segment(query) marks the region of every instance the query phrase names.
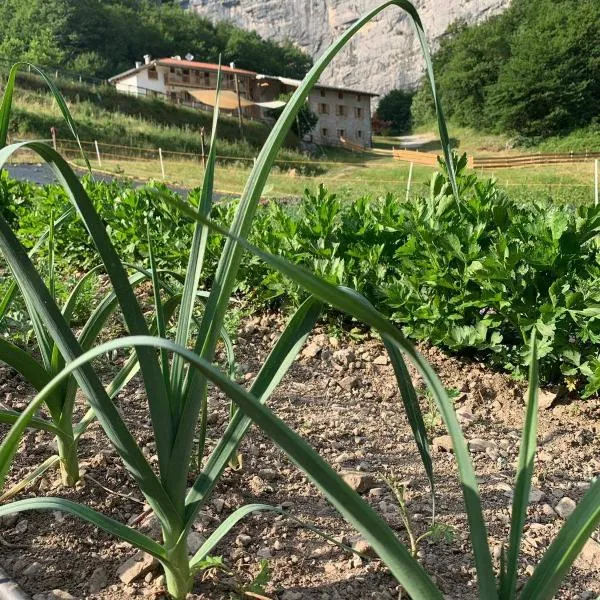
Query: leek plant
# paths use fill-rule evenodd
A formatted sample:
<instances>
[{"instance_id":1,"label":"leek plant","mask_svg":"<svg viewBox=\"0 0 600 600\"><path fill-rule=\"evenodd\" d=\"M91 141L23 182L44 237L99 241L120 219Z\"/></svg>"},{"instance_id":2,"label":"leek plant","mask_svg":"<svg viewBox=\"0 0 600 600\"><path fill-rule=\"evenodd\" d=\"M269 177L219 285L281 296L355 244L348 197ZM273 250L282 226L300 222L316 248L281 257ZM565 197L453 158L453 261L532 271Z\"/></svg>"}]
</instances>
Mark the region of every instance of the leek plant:
<instances>
[{"instance_id":1,"label":"leek plant","mask_svg":"<svg viewBox=\"0 0 600 600\"><path fill-rule=\"evenodd\" d=\"M186 543L189 531L252 422L259 426L315 484L335 508L364 536L412 598L426 600L444 597L433 581L381 517L349 487L319 455L267 407L266 402L294 360L326 303L368 325L381 335L396 371L402 397L429 477L432 470L422 420L403 357L408 355L429 387L453 441L469 524L480 595L482 599L511 598L515 595L518 551L530 481L535 443L536 373L535 346L533 342L528 413L517 480L510 546L498 584L493 568L476 478L452 404L433 369L393 325L356 292L330 284L311 273L253 246L246 241L260 196L279 147L310 90L333 57L357 31L387 7L395 5L406 10L413 22L425 56L438 114L440 132L455 203L459 201L446 128L437 96L422 24L412 4L406 0L388 0L357 21L320 58L293 95L257 159L229 232L209 221L215 158L216 110L201 200L196 208L179 201L178 208L197 222L177 317L175 340L166 339L167 312L160 296L160 282L150 253L158 336L150 335L124 265L120 262L102 224L79 181L65 161L44 143L30 141L0 149L0 166L21 147L34 151L55 170L92 237L108 274L130 335L83 352L39 274L7 223L0 218L0 246L33 313L45 327L65 361L65 368L47 383L16 421L0 446L0 474L6 472L22 434L41 405L72 375L83 391L95 415L162 526L162 543L80 504L60 498L31 498L0 506L0 515L30 510L61 510L78 516L158 558L164 569L169 594L180 600L191 590L194 576L215 546L240 520L252 512L278 510L266 505L247 505L235 511L218 526L194 556L188 557ZM243 388L213 364L218 342L243 251L250 251L312 294L293 315L249 389ZM114 349L134 347L149 407L158 458L158 473L150 466L89 362ZM600 484L594 483L523 590L522 598L550 598L600 516ZM199 420L199 454L205 456L208 382L223 390L235 406L227 429L205 461L191 489L187 489L196 426ZM195 339L192 335L192 320L209 232L228 236Z\"/></svg>"}]
</instances>

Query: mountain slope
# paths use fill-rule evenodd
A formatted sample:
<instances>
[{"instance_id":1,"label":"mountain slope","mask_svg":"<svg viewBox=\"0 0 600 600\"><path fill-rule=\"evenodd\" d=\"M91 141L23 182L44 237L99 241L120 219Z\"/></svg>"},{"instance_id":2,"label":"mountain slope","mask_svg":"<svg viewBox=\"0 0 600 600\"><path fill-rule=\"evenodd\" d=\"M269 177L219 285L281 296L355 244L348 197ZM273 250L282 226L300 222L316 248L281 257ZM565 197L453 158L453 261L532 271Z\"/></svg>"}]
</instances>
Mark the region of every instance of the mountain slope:
<instances>
[{"instance_id":1,"label":"mountain slope","mask_svg":"<svg viewBox=\"0 0 600 600\"><path fill-rule=\"evenodd\" d=\"M316 58L343 31L363 14L378 5L378 0L190 0L189 8L214 21L231 21L239 26L257 31L263 37L279 40L291 40L298 46ZM407 14L393 6L382 13L357 36L337 58L333 67L329 69L323 80L335 85L357 87L380 94L399 87L415 87L425 66ZM433 46L451 23L462 18L468 22L481 21L507 7L510 0L417 0L415 4L422 18L426 32Z\"/></svg>"}]
</instances>

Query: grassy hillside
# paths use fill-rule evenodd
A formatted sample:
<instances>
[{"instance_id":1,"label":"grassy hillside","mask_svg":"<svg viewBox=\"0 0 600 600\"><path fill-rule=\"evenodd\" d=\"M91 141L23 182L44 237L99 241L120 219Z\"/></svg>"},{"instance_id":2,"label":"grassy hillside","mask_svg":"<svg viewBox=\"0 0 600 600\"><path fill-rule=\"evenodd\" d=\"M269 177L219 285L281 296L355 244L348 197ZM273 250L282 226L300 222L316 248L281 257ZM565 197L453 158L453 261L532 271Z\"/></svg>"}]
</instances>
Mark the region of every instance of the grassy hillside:
<instances>
[{"instance_id":1,"label":"grassy hillside","mask_svg":"<svg viewBox=\"0 0 600 600\"><path fill-rule=\"evenodd\" d=\"M59 80L58 85L69 105L82 140L156 150L160 147L165 151L200 154L202 144L200 130L205 128L205 140L209 139L213 115L196 109L170 104L158 99L132 97L117 93L111 85L93 87L68 81ZM10 133L13 138L31 137L49 139L51 126L57 128L59 138L69 138L69 133L54 100L41 78L27 73L18 76L14 110L11 116ZM236 116L223 115L220 119L218 133L218 151L220 155L231 157L255 157L271 130L263 122L244 120L242 140ZM305 161L306 157L293 149L298 140L294 135L290 134L287 141L287 148L282 149L279 156L282 160Z\"/></svg>"}]
</instances>

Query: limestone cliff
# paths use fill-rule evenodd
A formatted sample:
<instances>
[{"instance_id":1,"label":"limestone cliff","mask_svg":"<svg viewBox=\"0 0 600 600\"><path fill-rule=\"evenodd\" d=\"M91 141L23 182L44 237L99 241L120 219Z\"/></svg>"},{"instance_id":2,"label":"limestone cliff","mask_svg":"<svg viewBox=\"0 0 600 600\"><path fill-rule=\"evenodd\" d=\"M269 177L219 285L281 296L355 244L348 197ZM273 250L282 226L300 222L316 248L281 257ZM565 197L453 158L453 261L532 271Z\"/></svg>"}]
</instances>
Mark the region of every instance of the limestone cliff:
<instances>
[{"instance_id":1,"label":"limestone cliff","mask_svg":"<svg viewBox=\"0 0 600 600\"><path fill-rule=\"evenodd\" d=\"M280 40L289 39L315 58L343 31L363 14L377 5L380 0L190 0L190 8L213 20L229 20L247 29L255 30L263 37ZM410 20L404 12L395 7L389 7L361 31L336 59L321 81L335 85L355 87L382 94L392 89L414 87L423 72L424 64ZM483 20L506 7L510 0L416 0L415 4L421 16L430 43L435 47L436 41L453 21L461 19L471 22Z\"/></svg>"}]
</instances>

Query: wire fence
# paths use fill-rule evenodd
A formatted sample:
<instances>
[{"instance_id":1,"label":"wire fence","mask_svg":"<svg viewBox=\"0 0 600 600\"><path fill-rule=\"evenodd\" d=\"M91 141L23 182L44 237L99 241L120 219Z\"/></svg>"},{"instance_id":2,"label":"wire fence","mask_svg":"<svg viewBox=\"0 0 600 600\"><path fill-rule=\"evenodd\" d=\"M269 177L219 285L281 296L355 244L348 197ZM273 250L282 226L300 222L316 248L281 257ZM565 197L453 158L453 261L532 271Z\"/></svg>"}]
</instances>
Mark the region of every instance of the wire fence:
<instances>
[{"instance_id":1,"label":"wire fence","mask_svg":"<svg viewBox=\"0 0 600 600\"><path fill-rule=\"evenodd\" d=\"M82 141L82 145L92 162L94 169L111 176L125 176L140 180L154 178L185 187L194 187L202 183L208 146L204 152L194 153L87 141ZM361 174L363 169L368 169L373 163L353 161L275 159L275 165L281 167L273 173L280 194L293 189L302 191L303 187L313 186L324 180L331 189L370 190L374 193L386 193L406 184L413 194L419 192L410 186L413 168L400 171L388 162L389 176L379 174L375 177ZM569 173L553 175L560 180L533 181L529 180L510 180L516 169L498 173L481 171L481 177L494 177L500 186L513 190L529 190L533 192L566 193L571 192L581 198L597 201L598 180L588 176L587 171L580 176L585 180L575 181ZM221 177L222 187L219 191L226 193L239 194L249 170L256 157L225 155L216 155L219 167L227 169ZM53 141L58 151L74 160L80 157L80 151L75 140L57 139ZM301 168L306 165L323 167L320 171L305 173Z\"/></svg>"}]
</instances>

